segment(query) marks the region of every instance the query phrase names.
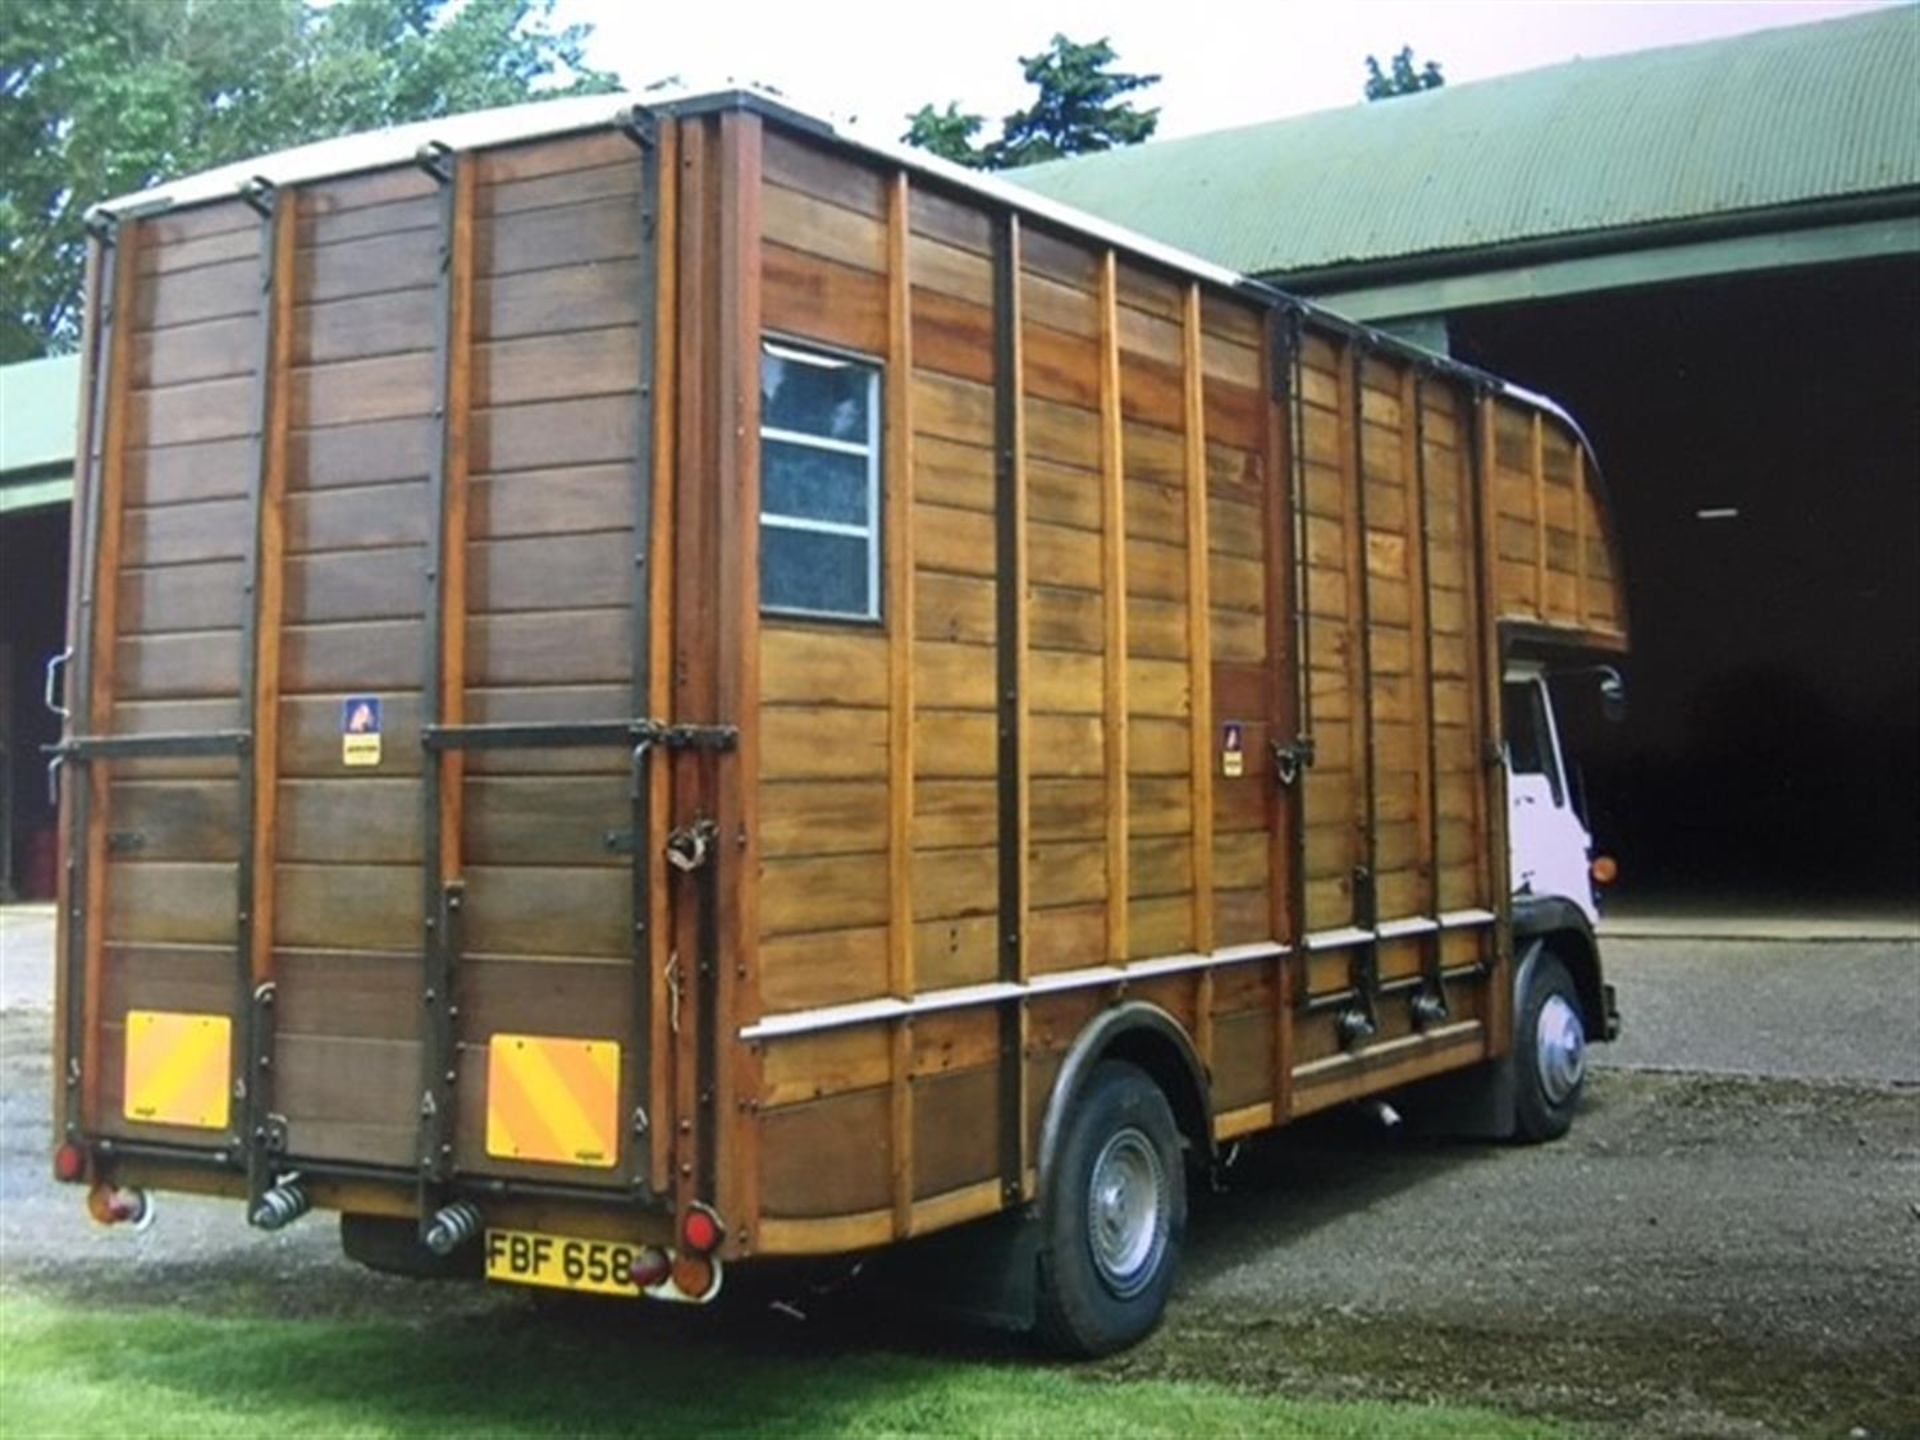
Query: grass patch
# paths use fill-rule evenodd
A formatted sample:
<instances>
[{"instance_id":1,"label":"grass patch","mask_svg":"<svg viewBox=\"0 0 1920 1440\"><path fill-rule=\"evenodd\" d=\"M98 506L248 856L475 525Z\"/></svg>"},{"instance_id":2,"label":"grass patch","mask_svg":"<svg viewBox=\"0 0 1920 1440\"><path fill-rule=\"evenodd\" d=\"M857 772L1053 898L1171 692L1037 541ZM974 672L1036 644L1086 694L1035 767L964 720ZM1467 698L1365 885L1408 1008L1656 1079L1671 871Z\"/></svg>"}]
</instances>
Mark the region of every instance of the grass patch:
<instances>
[{"instance_id":1,"label":"grass patch","mask_svg":"<svg viewBox=\"0 0 1920 1440\"><path fill-rule=\"evenodd\" d=\"M1065 1367L777 1343L710 1324L688 1332L618 1319L559 1324L528 1306L428 1323L193 1314L161 1308L80 1308L9 1285L0 1295L0 1433L10 1437L112 1435L222 1437L479 1435L552 1436L596 1433L879 1437L917 1435L1065 1436L1514 1437L1560 1434L1557 1429L1480 1411L1367 1402L1299 1401L1193 1382L1102 1380Z\"/></svg>"}]
</instances>

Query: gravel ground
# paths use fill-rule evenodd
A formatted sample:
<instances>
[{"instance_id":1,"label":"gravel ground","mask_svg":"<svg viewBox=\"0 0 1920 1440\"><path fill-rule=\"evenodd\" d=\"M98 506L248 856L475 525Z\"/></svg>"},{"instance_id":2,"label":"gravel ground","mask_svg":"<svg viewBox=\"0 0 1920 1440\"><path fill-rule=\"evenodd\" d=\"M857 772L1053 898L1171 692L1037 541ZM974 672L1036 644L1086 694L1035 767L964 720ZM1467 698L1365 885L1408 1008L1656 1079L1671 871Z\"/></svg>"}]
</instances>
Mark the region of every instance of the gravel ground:
<instances>
[{"instance_id":1,"label":"gravel ground","mask_svg":"<svg viewBox=\"0 0 1920 1440\"><path fill-rule=\"evenodd\" d=\"M1246 1148L1220 1193L1196 1195L1185 1276L1165 1328L1141 1348L1093 1367L1095 1373L1211 1379L1262 1390L1476 1403L1575 1420L1601 1433L1711 1436L1920 1435L1920 1092L1914 1085L1920 1026L1911 947L1621 941L1612 950L1633 1037L1594 1078L1587 1108L1567 1141L1535 1149L1407 1139L1346 1112ZM94 1302L185 1305L226 1313L381 1314L424 1321L483 1310L543 1320L524 1295L474 1286L422 1287L363 1274L339 1258L332 1223L313 1218L276 1237L248 1233L233 1205L163 1196L157 1225L142 1235L91 1228L75 1192L47 1180L48 1015L15 983L32 962L20 926L7 927L4 990L17 1007L0 1015L0 1274L7 1283ZM795 1326L743 1305L692 1316L633 1306L634 1319L583 1328L582 1344L632 1344L631 1329L728 1325L749 1357L773 1324L783 1345L900 1347L1007 1358L997 1342L926 1323L875 1323L864 1297ZM1825 1007L1806 1038L1786 1023ZM1683 1073L1691 1062L1743 1074Z\"/></svg>"}]
</instances>

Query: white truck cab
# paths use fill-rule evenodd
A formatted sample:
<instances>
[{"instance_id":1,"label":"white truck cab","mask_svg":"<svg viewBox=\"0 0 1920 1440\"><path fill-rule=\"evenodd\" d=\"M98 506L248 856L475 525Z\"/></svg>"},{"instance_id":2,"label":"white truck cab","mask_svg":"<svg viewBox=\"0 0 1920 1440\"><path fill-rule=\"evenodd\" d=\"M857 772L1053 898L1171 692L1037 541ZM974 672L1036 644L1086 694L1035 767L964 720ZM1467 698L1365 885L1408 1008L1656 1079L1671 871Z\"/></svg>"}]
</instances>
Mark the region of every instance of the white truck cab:
<instances>
[{"instance_id":1,"label":"white truck cab","mask_svg":"<svg viewBox=\"0 0 1920 1440\"><path fill-rule=\"evenodd\" d=\"M1560 897L1577 906L1591 926L1599 920L1592 870L1592 838L1576 809L1543 666L1512 663L1504 674L1503 701L1504 761L1508 778L1510 875L1515 897Z\"/></svg>"}]
</instances>

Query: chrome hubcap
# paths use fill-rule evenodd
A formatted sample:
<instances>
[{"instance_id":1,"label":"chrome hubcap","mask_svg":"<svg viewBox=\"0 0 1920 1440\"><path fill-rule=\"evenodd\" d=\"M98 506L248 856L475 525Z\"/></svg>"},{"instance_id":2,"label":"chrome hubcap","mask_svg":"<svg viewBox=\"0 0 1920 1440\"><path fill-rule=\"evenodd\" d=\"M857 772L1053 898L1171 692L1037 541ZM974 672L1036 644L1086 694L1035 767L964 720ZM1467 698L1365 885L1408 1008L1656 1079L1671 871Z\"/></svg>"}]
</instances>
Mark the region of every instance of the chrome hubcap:
<instances>
[{"instance_id":1,"label":"chrome hubcap","mask_svg":"<svg viewBox=\"0 0 1920 1440\"><path fill-rule=\"evenodd\" d=\"M1536 1048L1539 1074L1546 1098L1555 1105L1563 1104L1578 1088L1583 1077L1586 1040L1583 1024L1577 1012L1561 994L1549 995L1540 1010L1536 1028Z\"/></svg>"},{"instance_id":2,"label":"chrome hubcap","mask_svg":"<svg viewBox=\"0 0 1920 1440\"><path fill-rule=\"evenodd\" d=\"M1092 1167L1087 1197L1087 1229L1092 1257L1103 1284L1122 1300L1145 1288L1156 1273L1166 1245L1170 1211L1167 1174L1158 1153L1145 1132L1129 1126L1113 1135L1101 1150Z\"/></svg>"}]
</instances>

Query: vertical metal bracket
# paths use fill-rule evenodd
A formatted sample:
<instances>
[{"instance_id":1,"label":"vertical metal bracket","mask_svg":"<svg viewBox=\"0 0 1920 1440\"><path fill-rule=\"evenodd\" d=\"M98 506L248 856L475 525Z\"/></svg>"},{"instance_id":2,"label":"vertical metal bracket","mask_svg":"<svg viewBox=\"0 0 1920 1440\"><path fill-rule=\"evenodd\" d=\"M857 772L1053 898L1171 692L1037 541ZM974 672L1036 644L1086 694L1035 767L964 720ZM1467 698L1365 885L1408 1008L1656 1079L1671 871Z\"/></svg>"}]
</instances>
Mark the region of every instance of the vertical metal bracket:
<instances>
[{"instance_id":1,"label":"vertical metal bracket","mask_svg":"<svg viewBox=\"0 0 1920 1440\"><path fill-rule=\"evenodd\" d=\"M72 693L75 698L62 732L67 742L90 727L89 702L93 661L93 619L97 592L101 522L100 483L104 460L105 412L112 389L113 334L118 319L119 221L109 212L95 208L87 217L86 226L96 246L98 314L91 327L89 420L76 475L75 503L83 507L78 606L68 625L73 642ZM77 1139L83 1130L83 1055L85 1050L87 898L90 881L91 766L80 765L67 768L68 824L66 944L62 962L66 968L66 1004L63 1021L67 1057L62 1104L63 1129L67 1139Z\"/></svg>"},{"instance_id":2,"label":"vertical metal bracket","mask_svg":"<svg viewBox=\"0 0 1920 1440\"><path fill-rule=\"evenodd\" d=\"M657 367L661 183L658 120L642 106L623 111L620 124L640 149L641 184L638 202L637 407L632 483L631 715L646 716L652 709L651 564L656 482ZM630 880L632 1021L635 1053L631 1066L627 1109L642 1116L655 1106L651 1086L654 1018L651 913L652 906L653 820L650 763L654 740L643 735L636 740L632 754L630 817L633 838ZM651 1193L651 1146L640 1131L631 1140L628 1185L635 1194L643 1198Z\"/></svg>"},{"instance_id":3,"label":"vertical metal bracket","mask_svg":"<svg viewBox=\"0 0 1920 1440\"><path fill-rule=\"evenodd\" d=\"M247 741L238 754L239 851L237 868L236 993L245 1033L244 1053L236 1059L236 1097L244 1102L237 1145L248 1175L248 1214L252 1214L273 1182L273 1163L265 1142L275 1038L274 985L270 982L256 984L253 972L257 773L259 751L252 738L259 689L258 656L260 605L274 386L272 371L277 342L276 267L283 216L274 184L257 175L241 187L241 196L262 220L259 269L260 320L254 378L253 461L249 484L250 519L243 582L240 700L242 722Z\"/></svg>"},{"instance_id":4,"label":"vertical metal bracket","mask_svg":"<svg viewBox=\"0 0 1920 1440\"><path fill-rule=\"evenodd\" d=\"M1370 1018L1377 1029L1377 996L1379 983L1378 924L1375 876L1377 866L1379 781L1373 687L1376 676L1373 635L1363 411L1365 386L1362 367L1370 344L1364 331L1350 341L1353 466L1355 490L1354 520L1358 528L1360 667L1361 683L1357 699L1363 713L1366 771L1364 862L1353 869L1354 922L1370 932L1370 939L1355 948L1352 979Z\"/></svg>"},{"instance_id":5,"label":"vertical metal bracket","mask_svg":"<svg viewBox=\"0 0 1920 1440\"><path fill-rule=\"evenodd\" d=\"M452 1175L453 1088L457 1075L457 1010L453 994L464 901L463 884L442 877L444 755L428 750L421 772L423 905L421 1098L417 1132L418 1216L423 1241L442 1200L440 1189ZM449 146L431 140L417 150L414 163L437 183L438 241L434 344L435 355L432 460L428 491L428 549L423 624L425 635L420 704L422 736L441 723L445 640L444 593L447 549L465 538L447 534L449 415L453 369L454 252L459 201L457 163Z\"/></svg>"},{"instance_id":6,"label":"vertical metal bracket","mask_svg":"<svg viewBox=\"0 0 1920 1440\"><path fill-rule=\"evenodd\" d=\"M464 929L464 885L456 880L441 889L436 913L429 918L426 985L422 992L424 1048L431 1068L424 1073L419 1121L419 1172L422 1189L421 1217L423 1226L437 1205L428 1204L431 1188L444 1184L452 1175L455 1092L458 1076L457 1034L458 1004L455 990Z\"/></svg>"},{"instance_id":7,"label":"vertical metal bracket","mask_svg":"<svg viewBox=\"0 0 1920 1440\"><path fill-rule=\"evenodd\" d=\"M1431 913L1437 917L1441 908L1440 872L1439 751L1440 726L1435 706L1434 631L1432 612L1433 583L1429 517L1433 507L1426 462L1425 391L1428 368L1423 365L1415 367L1412 380L1415 483L1420 504L1409 519L1420 560L1421 583L1427 589L1419 610L1427 618L1417 642L1423 645L1427 720L1426 811L1429 866L1427 898ZM1421 1028L1447 1016L1444 982L1443 931L1436 929L1422 940L1428 991L1414 1001L1414 1019Z\"/></svg>"},{"instance_id":8,"label":"vertical metal bracket","mask_svg":"<svg viewBox=\"0 0 1920 1440\"><path fill-rule=\"evenodd\" d=\"M275 1180L276 1159L285 1151L287 1140L285 1119L274 1113L274 1010L277 987L269 980L254 989L248 1012L248 1053L246 1058L245 1129L242 1146L247 1172L249 1199L247 1214L252 1215ZM242 763L251 763L251 756L245 756Z\"/></svg>"},{"instance_id":9,"label":"vertical metal bracket","mask_svg":"<svg viewBox=\"0 0 1920 1440\"><path fill-rule=\"evenodd\" d=\"M998 880L999 979L1018 980L1022 963L1022 838L1020 834L1019 764L1025 738L1020 732L1020 607L1024 601L1019 580L1018 488L1021 483L1016 450L1022 379L1017 367L1018 283L1017 220L1010 212L996 219L992 237L994 334L995 514ZM1016 999L999 1004L999 1157L1003 1196L1015 1202L1024 1191L1022 1004Z\"/></svg>"}]
</instances>

